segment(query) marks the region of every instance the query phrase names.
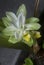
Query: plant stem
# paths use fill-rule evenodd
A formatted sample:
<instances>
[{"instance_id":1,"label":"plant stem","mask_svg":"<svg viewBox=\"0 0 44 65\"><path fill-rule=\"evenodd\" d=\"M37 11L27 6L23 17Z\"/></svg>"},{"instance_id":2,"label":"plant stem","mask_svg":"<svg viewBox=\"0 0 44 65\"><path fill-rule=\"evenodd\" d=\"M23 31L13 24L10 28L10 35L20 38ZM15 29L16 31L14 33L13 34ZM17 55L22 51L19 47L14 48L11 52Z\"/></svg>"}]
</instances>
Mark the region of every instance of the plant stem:
<instances>
[{"instance_id":1,"label":"plant stem","mask_svg":"<svg viewBox=\"0 0 44 65\"><path fill-rule=\"evenodd\" d=\"M40 0L36 0L35 3L34 15L36 18L37 16L37 15L39 3Z\"/></svg>"}]
</instances>

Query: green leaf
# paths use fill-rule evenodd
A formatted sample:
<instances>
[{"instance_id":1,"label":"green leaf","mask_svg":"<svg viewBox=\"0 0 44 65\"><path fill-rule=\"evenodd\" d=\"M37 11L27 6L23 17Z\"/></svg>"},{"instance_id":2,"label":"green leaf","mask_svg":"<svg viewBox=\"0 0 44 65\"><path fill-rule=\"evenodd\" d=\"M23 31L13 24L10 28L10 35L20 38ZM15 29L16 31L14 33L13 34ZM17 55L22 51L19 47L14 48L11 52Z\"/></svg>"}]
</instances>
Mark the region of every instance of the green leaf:
<instances>
[{"instance_id":1,"label":"green leaf","mask_svg":"<svg viewBox=\"0 0 44 65\"><path fill-rule=\"evenodd\" d=\"M9 36L10 36L14 35L15 31L15 27L13 26L9 26L2 31L4 35Z\"/></svg>"},{"instance_id":2,"label":"green leaf","mask_svg":"<svg viewBox=\"0 0 44 65\"><path fill-rule=\"evenodd\" d=\"M0 30L1 32L4 28L0 26Z\"/></svg>"},{"instance_id":3,"label":"green leaf","mask_svg":"<svg viewBox=\"0 0 44 65\"><path fill-rule=\"evenodd\" d=\"M9 37L2 34L4 33L0 32L0 38L7 39L7 41Z\"/></svg>"},{"instance_id":4,"label":"green leaf","mask_svg":"<svg viewBox=\"0 0 44 65\"><path fill-rule=\"evenodd\" d=\"M25 64L23 65L33 65L33 63L31 59L30 58L26 58L25 60Z\"/></svg>"},{"instance_id":5,"label":"green leaf","mask_svg":"<svg viewBox=\"0 0 44 65\"><path fill-rule=\"evenodd\" d=\"M25 26L27 31L28 30L36 30L40 29L41 25L38 23L29 23L31 24L26 24Z\"/></svg>"},{"instance_id":6,"label":"green leaf","mask_svg":"<svg viewBox=\"0 0 44 65\"><path fill-rule=\"evenodd\" d=\"M39 22L39 19L34 17L30 17L32 18L28 18L26 21L26 23L35 23Z\"/></svg>"},{"instance_id":7,"label":"green leaf","mask_svg":"<svg viewBox=\"0 0 44 65\"><path fill-rule=\"evenodd\" d=\"M14 44L18 42L19 41L15 39L15 36L11 36L8 41L9 41L9 42Z\"/></svg>"},{"instance_id":8,"label":"green leaf","mask_svg":"<svg viewBox=\"0 0 44 65\"><path fill-rule=\"evenodd\" d=\"M10 21L7 17L3 17L2 20L4 24L6 27L10 25L11 25Z\"/></svg>"},{"instance_id":9,"label":"green leaf","mask_svg":"<svg viewBox=\"0 0 44 65\"><path fill-rule=\"evenodd\" d=\"M19 8L16 15L18 16L21 12L25 17L26 15L26 8L24 4L22 4Z\"/></svg>"},{"instance_id":10,"label":"green leaf","mask_svg":"<svg viewBox=\"0 0 44 65\"><path fill-rule=\"evenodd\" d=\"M16 17L15 13L11 12L6 12L6 15L9 20L13 23L17 21L17 17Z\"/></svg>"},{"instance_id":11,"label":"green leaf","mask_svg":"<svg viewBox=\"0 0 44 65\"><path fill-rule=\"evenodd\" d=\"M4 28L5 27L2 20L0 18L0 27Z\"/></svg>"}]
</instances>

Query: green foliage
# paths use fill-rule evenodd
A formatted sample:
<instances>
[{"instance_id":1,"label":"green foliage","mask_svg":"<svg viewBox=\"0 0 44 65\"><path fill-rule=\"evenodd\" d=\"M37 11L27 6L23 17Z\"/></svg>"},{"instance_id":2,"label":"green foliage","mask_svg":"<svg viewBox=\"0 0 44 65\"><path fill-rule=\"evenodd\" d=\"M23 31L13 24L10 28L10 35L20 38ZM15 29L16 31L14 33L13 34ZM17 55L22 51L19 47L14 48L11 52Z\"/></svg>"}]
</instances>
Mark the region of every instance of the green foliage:
<instances>
[{"instance_id":1,"label":"green foliage","mask_svg":"<svg viewBox=\"0 0 44 65\"><path fill-rule=\"evenodd\" d=\"M27 23L25 27L28 29L26 30L36 30L40 29L41 25L38 23L28 23L28 25Z\"/></svg>"},{"instance_id":2,"label":"green foliage","mask_svg":"<svg viewBox=\"0 0 44 65\"><path fill-rule=\"evenodd\" d=\"M35 17L30 17L32 18L28 18L26 21L26 23L35 23L39 22L39 19Z\"/></svg>"},{"instance_id":3,"label":"green foliage","mask_svg":"<svg viewBox=\"0 0 44 65\"><path fill-rule=\"evenodd\" d=\"M0 32L3 30L5 26L4 25L1 19L0 20Z\"/></svg>"},{"instance_id":4,"label":"green foliage","mask_svg":"<svg viewBox=\"0 0 44 65\"><path fill-rule=\"evenodd\" d=\"M11 36L8 41L14 44L18 42L20 42L13 37L15 36Z\"/></svg>"},{"instance_id":5,"label":"green foliage","mask_svg":"<svg viewBox=\"0 0 44 65\"><path fill-rule=\"evenodd\" d=\"M0 19L0 26L4 28L5 27L3 23L2 19Z\"/></svg>"},{"instance_id":6,"label":"green foliage","mask_svg":"<svg viewBox=\"0 0 44 65\"><path fill-rule=\"evenodd\" d=\"M26 15L27 11L26 13L26 8L24 4L22 4L19 8L16 14L18 17L19 13L21 13L22 12L25 17Z\"/></svg>"},{"instance_id":7,"label":"green foliage","mask_svg":"<svg viewBox=\"0 0 44 65\"><path fill-rule=\"evenodd\" d=\"M33 65L33 63L31 59L30 58L26 58L25 61L26 62L22 65Z\"/></svg>"},{"instance_id":8,"label":"green foliage","mask_svg":"<svg viewBox=\"0 0 44 65\"><path fill-rule=\"evenodd\" d=\"M7 17L3 17L2 20L4 24L6 27L10 25L10 22L8 18Z\"/></svg>"},{"instance_id":9,"label":"green foliage","mask_svg":"<svg viewBox=\"0 0 44 65\"><path fill-rule=\"evenodd\" d=\"M0 27L0 30L2 31L2 34L3 36L1 36L6 38L7 37L9 42L14 44L21 41L22 42L23 41L25 44L27 44L29 47L32 47L34 43L34 41L35 39L33 39L34 38L34 36L32 37L33 32L32 31L36 31L40 29L41 25L38 23L39 22L39 19L38 18L33 17L26 20L26 13L28 13L26 12L26 8L24 4L22 4L19 8L16 14L12 12L6 12L6 16L2 18L3 24L2 24L2 22L0 22L0 25L1 27ZM25 37L25 40L24 40L24 37ZM27 36L25 36L27 34ZM4 26L3 25L4 24ZM32 33L30 34L30 33ZM31 32L30 31L31 31Z\"/></svg>"}]
</instances>

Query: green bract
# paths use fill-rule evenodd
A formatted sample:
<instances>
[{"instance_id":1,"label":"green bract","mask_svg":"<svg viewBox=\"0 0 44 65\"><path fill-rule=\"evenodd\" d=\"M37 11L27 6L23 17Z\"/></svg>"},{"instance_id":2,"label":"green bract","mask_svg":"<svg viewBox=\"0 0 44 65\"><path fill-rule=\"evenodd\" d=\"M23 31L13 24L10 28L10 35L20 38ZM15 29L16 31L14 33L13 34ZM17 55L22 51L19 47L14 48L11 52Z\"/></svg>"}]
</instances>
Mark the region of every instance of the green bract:
<instances>
[{"instance_id":1,"label":"green bract","mask_svg":"<svg viewBox=\"0 0 44 65\"><path fill-rule=\"evenodd\" d=\"M26 23L35 23L39 22L39 19L35 17L30 17L32 18L28 18L26 21Z\"/></svg>"},{"instance_id":2,"label":"green bract","mask_svg":"<svg viewBox=\"0 0 44 65\"><path fill-rule=\"evenodd\" d=\"M26 8L24 4L20 6L15 16L15 13L11 12L6 12L6 17L3 17L2 19L5 26L5 28L2 32L4 33L2 34L9 37L8 41L15 44L16 42L23 41L23 38L25 34L26 33L30 34L29 31L37 30L41 27L39 23L38 24L39 19L37 18L32 17L31 19L30 17L28 21L30 21L26 23L27 19L26 21ZM33 38L31 38L31 40L27 42L28 41L24 41L28 46L32 46L33 44Z\"/></svg>"},{"instance_id":3,"label":"green bract","mask_svg":"<svg viewBox=\"0 0 44 65\"><path fill-rule=\"evenodd\" d=\"M26 18L27 11L26 13L26 8L24 4L22 4L19 8L16 14L18 16L22 11L22 13Z\"/></svg>"}]
</instances>

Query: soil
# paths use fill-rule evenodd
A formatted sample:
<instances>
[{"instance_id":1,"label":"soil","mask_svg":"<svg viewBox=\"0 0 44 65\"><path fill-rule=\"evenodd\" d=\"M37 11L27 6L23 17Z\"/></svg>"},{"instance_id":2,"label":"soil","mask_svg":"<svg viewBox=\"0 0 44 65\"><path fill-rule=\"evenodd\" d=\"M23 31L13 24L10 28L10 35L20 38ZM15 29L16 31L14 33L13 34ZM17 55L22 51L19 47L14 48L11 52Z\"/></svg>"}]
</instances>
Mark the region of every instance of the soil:
<instances>
[{"instance_id":1,"label":"soil","mask_svg":"<svg viewBox=\"0 0 44 65\"><path fill-rule=\"evenodd\" d=\"M34 53L30 53L29 56L29 58L31 58L34 64L35 65L44 65L44 50L40 50L36 55Z\"/></svg>"}]
</instances>

